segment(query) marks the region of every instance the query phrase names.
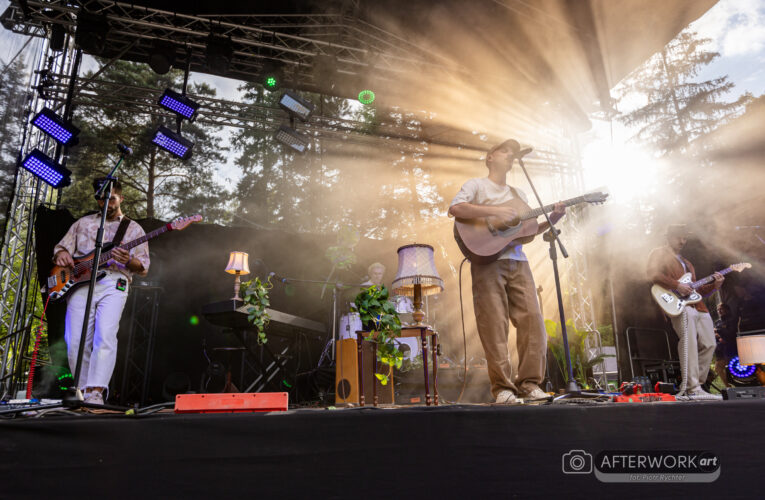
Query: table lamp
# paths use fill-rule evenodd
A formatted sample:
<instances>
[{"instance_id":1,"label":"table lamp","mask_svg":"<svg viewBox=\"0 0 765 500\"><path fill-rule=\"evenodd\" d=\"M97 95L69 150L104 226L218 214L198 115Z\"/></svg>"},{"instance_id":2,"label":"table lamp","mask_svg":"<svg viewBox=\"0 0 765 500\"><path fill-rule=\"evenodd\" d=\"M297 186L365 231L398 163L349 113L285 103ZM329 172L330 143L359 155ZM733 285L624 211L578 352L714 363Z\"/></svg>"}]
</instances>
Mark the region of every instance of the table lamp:
<instances>
[{"instance_id":1,"label":"table lamp","mask_svg":"<svg viewBox=\"0 0 765 500\"><path fill-rule=\"evenodd\" d=\"M393 292L398 295L413 296L414 308L413 318L417 327L422 325L425 314L422 310L422 295L432 295L442 292L444 288L443 281L438 274L434 261L434 250L432 246L423 244L412 244L400 247L397 252L399 257L397 274L392 283Z\"/></svg>"},{"instance_id":2,"label":"table lamp","mask_svg":"<svg viewBox=\"0 0 765 500\"><path fill-rule=\"evenodd\" d=\"M235 282L233 300L240 300L239 296L240 284L240 275L245 274L249 274L250 272L248 261L248 253L237 251L231 251L229 261L225 270L227 273L235 275Z\"/></svg>"}]
</instances>

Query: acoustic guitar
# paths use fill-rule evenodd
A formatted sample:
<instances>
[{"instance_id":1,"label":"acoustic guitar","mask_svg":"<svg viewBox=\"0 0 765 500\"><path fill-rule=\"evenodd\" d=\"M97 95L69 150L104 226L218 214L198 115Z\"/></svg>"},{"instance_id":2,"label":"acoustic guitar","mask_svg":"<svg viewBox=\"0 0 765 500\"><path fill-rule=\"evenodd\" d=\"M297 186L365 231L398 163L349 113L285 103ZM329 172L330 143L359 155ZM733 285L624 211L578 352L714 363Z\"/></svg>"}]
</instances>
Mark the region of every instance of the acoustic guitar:
<instances>
[{"instance_id":1,"label":"acoustic guitar","mask_svg":"<svg viewBox=\"0 0 765 500\"><path fill-rule=\"evenodd\" d=\"M691 287L694 290L687 296L680 295L676 290L669 290L655 283L651 289L652 296L665 313L671 316L679 316L686 305L694 304L701 301L702 297L696 290L700 287L714 281L713 274L692 283L692 277L690 272L683 275L678 281ZM733 271L741 272L744 270L752 267L750 263L738 263L717 272L723 275Z\"/></svg>"},{"instance_id":2,"label":"acoustic guitar","mask_svg":"<svg viewBox=\"0 0 765 500\"><path fill-rule=\"evenodd\" d=\"M540 208L532 209L519 198L515 198L505 203L497 206L507 206L513 208L518 215L514 220L504 221L496 217L484 217L469 219L455 218L454 231L454 236L462 253L473 263L487 264L494 261L510 246L529 243L533 240L538 231L539 225L536 219L543 214L542 208L547 214L553 210L554 203ZM609 194L600 192L593 192L561 202L567 207L584 203L599 204L604 202Z\"/></svg>"},{"instance_id":3,"label":"acoustic guitar","mask_svg":"<svg viewBox=\"0 0 765 500\"><path fill-rule=\"evenodd\" d=\"M73 257L74 264L73 268L68 267L54 266L47 280L47 291L51 300L55 301L63 298L72 290L90 281L95 249L90 252L81 256ZM150 240L166 232L176 230L182 230L192 223L202 221L202 216L197 214L189 217L180 218L130 242L118 245L118 247L127 250ZM112 258L111 252L115 247L110 243L105 243L99 261L98 268L106 267ZM97 280L102 279L106 274L105 270L98 273Z\"/></svg>"}]
</instances>

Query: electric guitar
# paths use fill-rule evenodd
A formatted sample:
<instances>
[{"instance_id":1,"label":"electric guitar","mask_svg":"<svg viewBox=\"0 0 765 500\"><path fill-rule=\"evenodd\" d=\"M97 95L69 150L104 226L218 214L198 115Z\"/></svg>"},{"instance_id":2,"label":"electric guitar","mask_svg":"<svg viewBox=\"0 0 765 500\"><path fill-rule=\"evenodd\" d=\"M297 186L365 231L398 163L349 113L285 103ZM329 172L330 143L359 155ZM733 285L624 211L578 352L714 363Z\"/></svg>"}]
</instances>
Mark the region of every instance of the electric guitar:
<instances>
[{"instance_id":1,"label":"electric guitar","mask_svg":"<svg viewBox=\"0 0 765 500\"><path fill-rule=\"evenodd\" d=\"M54 266L47 280L47 291L51 300L56 301L64 297L72 290L90 281L95 249L90 252L81 256L73 257L74 267ZM188 217L180 218L130 242L118 245L121 249L128 250L166 232L176 230L182 230L192 223L202 221L202 215L195 215ZM97 268L105 267L112 258L111 252L115 248L111 242L104 244ZM101 279L106 275L106 271L98 271L97 280Z\"/></svg>"},{"instance_id":2,"label":"electric guitar","mask_svg":"<svg viewBox=\"0 0 765 500\"><path fill-rule=\"evenodd\" d=\"M513 208L518 215L514 220L504 221L496 217L482 217L471 219L456 218L454 226L454 236L457 243L464 256L474 263L486 264L495 261L508 246L528 243L532 241L537 233L539 225L536 219L543 214L542 208L548 213L553 210L554 204L547 205L541 208L532 209L519 198L515 198L503 204L496 206L507 206ZM600 204L604 202L609 194L600 192L593 192L561 202L567 207L584 203Z\"/></svg>"},{"instance_id":3,"label":"electric guitar","mask_svg":"<svg viewBox=\"0 0 765 500\"><path fill-rule=\"evenodd\" d=\"M702 297L696 290L700 287L714 281L712 274L698 281L692 282L691 272L687 272L678 281L689 286L694 290L689 295L685 296L680 295L676 290L669 290L655 283L651 289L651 293L654 299L666 314L673 316L679 316L686 305L694 304L701 301ZM752 267L750 263L738 263L717 272L724 275L732 271L742 272L744 270Z\"/></svg>"}]
</instances>

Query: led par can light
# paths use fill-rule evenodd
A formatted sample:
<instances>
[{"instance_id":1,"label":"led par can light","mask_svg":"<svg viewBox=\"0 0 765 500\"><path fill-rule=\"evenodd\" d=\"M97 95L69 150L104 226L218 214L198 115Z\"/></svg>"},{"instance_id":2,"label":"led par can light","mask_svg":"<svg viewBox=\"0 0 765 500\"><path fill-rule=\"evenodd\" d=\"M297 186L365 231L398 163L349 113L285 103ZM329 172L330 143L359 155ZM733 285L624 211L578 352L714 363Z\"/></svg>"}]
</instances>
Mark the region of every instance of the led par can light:
<instances>
[{"instance_id":1,"label":"led par can light","mask_svg":"<svg viewBox=\"0 0 765 500\"><path fill-rule=\"evenodd\" d=\"M305 153L307 150L309 142L307 137L286 126L282 126L275 132L275 139L279 142L289 147L295 151L301 153Z\"/></svg>"},{"instance_id":2,"label":"led par can light","mask_svg":"<svg viewBox=\"0 0 765 500\"><path fill-rule=\"evenodd\" d=\"M168 88L163 93L160 97L158 103L162 107L171 111L193 122L196 118L197 112L200 105L187 97Z\"/></svg>"},{"instance_id":3,"label":"led par can light","mask_svg":"<svg viewBox=\"0 0 765 500\"><path fill-rule=\"evenodd\" d=\"M163 126L160 126L155 133L152 142L159 147L167 151L173 155L183 160L190 158L191 156L194 143L184 138L180 135Z\"/></svg>"},{"instance_id":4,"label":"led par can light","mask_svg":"<svg viewBox=\"0 0 765 500\"><path fill-rule=\"evenodd\" d=\"M51 137L59 143L65 146L71 146L77 144L80 129L62 119L50 109L46 107L36 114L32 121L33 125Z\"/></svg>"},{"instance_id":5,"label":"led par can light","mask_svg":"<svg viewBox=\"0 0 765 500\"><path fill-rule=\"evenodd\" d=\"M38 149L35 149L27 155L22 162L22 166L31 173L53 187L58 188L67 186L71 184L71 171L57 163Z\"/></svg>"}]
</instances>

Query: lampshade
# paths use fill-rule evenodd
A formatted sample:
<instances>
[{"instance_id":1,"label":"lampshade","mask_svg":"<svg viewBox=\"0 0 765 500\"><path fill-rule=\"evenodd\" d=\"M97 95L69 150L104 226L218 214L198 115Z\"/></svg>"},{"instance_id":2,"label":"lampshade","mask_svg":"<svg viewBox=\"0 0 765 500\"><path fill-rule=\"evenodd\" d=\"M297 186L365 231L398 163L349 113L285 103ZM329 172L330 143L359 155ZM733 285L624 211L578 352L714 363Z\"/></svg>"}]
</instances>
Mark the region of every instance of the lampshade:
<instances>
[{"instance_id":1,"label":"lampshade","mask_svg":"<svg viewBox=\"0 0 765 500\"><path fill-rule=\"evenodd\" d=\"M399 257L397 274L392 283L394 294L414 296L414 285L421 284L422 295L432 295L442 292L444 288L443 281L438 274L434 261L434 250L432 246L423 244L413 244L400 247L397 252Z\"/></svg>"},{"instance_id":2,"label":"lampshade","mask_svg":"<svg viewBox=\"0 0 765 500\"><path fill-rule=\"evenodd\" d=\"M745 365L760 364L765 363L765 335L746 335L746 336L737 336L737 348L741 364Z\"/></svg>"},{"instance_id":3,"label":"lampshade","mask_svg":"<svg viewBox=\"0 0 765 500\"><path fill-rule=\"evenodd\" d=\"M230 253L230 258L225 271L231 274L249 274L250 272L248 261L248 253L238 251L234 251Z\"/></svg>"}]
</instances>

